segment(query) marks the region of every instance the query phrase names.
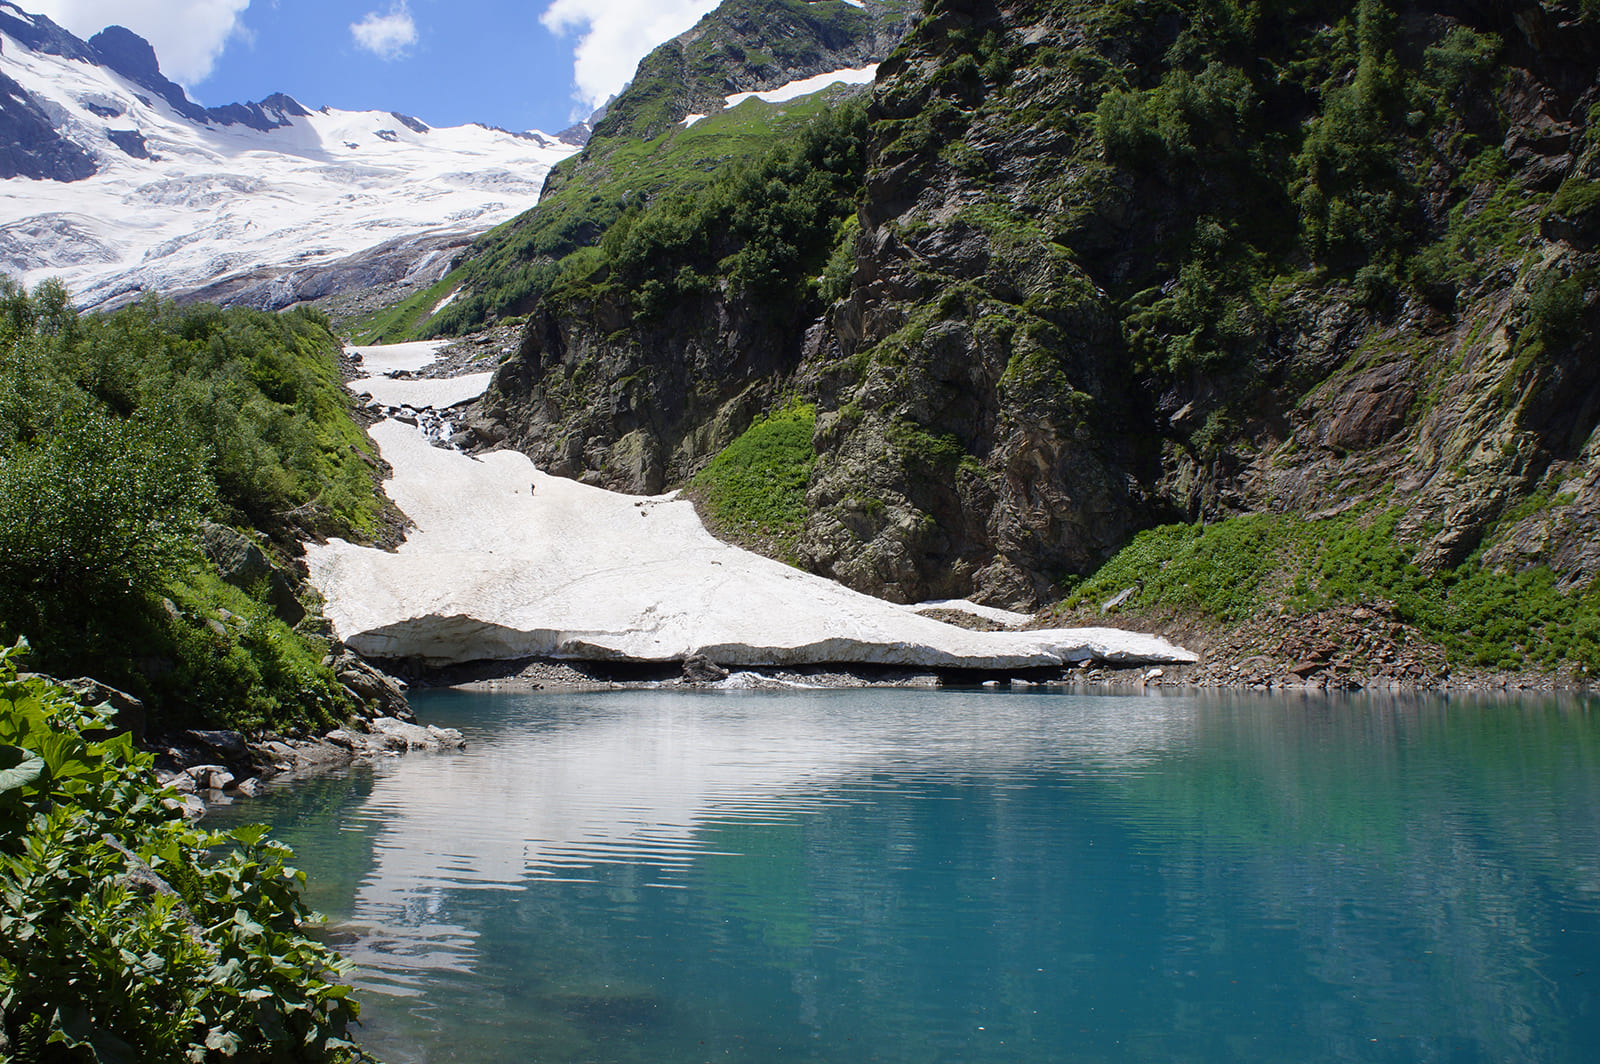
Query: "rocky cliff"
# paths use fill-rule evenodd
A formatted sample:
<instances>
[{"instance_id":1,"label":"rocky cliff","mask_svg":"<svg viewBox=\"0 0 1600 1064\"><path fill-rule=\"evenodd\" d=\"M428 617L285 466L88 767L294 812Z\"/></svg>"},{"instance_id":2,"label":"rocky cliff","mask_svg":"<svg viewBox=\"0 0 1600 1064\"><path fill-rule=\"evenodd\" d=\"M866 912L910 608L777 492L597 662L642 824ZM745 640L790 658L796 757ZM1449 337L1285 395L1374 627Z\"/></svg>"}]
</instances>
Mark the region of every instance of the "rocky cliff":
<instances>
[{"instance_id":1,"label":"rocky cliff","mask_svg":"<svg viewBox=\"0 0 1600 1064\"><path fill-rule=\"evenodd\" d=\"M857 163L822 154L814 169L837 184L860 178L854 221L820 218L834 252L791 259L785 283L758 290L729 270L740 240L709 247L658 238L648 245L668 303L643 299L620 240L588 263L584 285L559 288L532 315L520 356L502 368L485 424L557 469L640 492L686 481L715 446L762 410L797 397L815 403L814 458L794 554L808 568L897 601L966 595L1017 607L1054 600L1149 526L1253 514L1396 514L1393 534L1422 578L1463 565L1549 574L1562 593L1587 589L1600 571L1600 466L1595 235L1600 228L1599 17L1582 3L1298 2L1260 7L1213 0L1137 4L939 0L877 75ZM748 190L750 211L772 197L772 183ZM672 286L678 268L713 280Z\"/></svg>"},{"instance_id":2,"label":"rocky cliff","mask_svg":"<svg viewBox=\"0 0 1600 1064\"><path fill-rule=\"evenodd\" d=\"M1553 5L1277 4L1269 15L1222 17L1217 5L1015 5L944 3L881 74L854 287L815 333L806 372L837 413L819 418L819 458L802 549L816 569L905 598L970 591L1017 603L1046 595L1064 573L1089 571L1143 524L1256 510L1314 511L1383 495L1427 538L1422 565L1460 563L1491 523L1547 482L1572 499L1513 540L1564 559L1567 580L1593 579L1593 559L1580 560L1595 500L1588 442L1596 417L1591 213L1581 207L1598 159L1588 137L1588 107L1595 102L1595 28ZM935 452L904 445L925 433L952 443ZM874 486L884 507L867 514L859 502Z\"/></svg>"}]
</instances>

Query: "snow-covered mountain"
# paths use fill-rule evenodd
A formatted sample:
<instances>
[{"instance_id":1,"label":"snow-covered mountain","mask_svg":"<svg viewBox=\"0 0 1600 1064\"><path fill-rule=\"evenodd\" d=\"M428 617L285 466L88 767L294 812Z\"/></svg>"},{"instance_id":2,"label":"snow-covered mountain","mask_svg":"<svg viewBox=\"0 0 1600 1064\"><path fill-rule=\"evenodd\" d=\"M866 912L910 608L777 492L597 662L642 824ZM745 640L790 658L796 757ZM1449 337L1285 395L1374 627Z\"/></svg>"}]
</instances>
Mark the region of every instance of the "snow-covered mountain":
<instances>
[{"instance_id":1,"label":"snow-covered mountain","mask_svg":"<svg viewBox=\"0 0 1600 1064\"><path fill-rule=\"evenodd\" d=\"M42 17L0 0L0 269L30 286L49 276L61 277L80 306L113 305L149 288L171 295L200 288L226 301L269 307L410 274L429 281L447 269L450 249L536 203L548 168L578 148L576 136L513 132L477 125L437 129L398 113L310 110L282 93L252 104L203 109L161 74L151 45L126 29L114 26L84 42Z\"/></svg>"}]
</instances>

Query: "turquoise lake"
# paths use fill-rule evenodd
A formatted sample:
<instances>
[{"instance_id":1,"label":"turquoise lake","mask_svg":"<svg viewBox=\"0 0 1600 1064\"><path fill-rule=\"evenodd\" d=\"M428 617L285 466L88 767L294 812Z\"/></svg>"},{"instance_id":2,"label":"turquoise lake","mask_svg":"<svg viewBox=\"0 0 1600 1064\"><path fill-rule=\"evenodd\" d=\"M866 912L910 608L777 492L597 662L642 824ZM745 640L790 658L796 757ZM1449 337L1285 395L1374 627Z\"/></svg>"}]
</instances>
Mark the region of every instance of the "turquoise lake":
<instances>
[{"instance_id":1,"label":"turquoise lake","mask_svg":"<svg viewBox=\"0 0 1600 1064\"><path fill-rule=\"evenodd\" d=\"M296 781L212 814L207 826L265 820L293 847L363 996L365 1044L387 1062L827 1062L1594 1061L1600 1046L1600 701L1569 698L1326 697L851 690L794 692L510 694L418 693L418 716L467 734L464 754L411 755L331 777Z\"/></svg>"}]
</instances>

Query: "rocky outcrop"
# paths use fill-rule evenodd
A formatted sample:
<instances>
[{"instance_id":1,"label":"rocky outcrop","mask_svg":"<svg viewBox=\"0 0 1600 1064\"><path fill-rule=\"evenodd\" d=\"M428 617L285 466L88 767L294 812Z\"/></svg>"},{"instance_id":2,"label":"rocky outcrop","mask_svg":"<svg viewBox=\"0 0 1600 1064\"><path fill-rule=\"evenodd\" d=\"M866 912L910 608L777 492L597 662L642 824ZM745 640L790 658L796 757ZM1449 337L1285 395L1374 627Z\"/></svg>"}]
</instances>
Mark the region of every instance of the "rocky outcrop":
<instances>
[{"instance_id":1,"label":"rocky outcrop","mask_svg":"<svg viewBox=\"0 0 1600 1064\"><path fill-rule=\"evenodd\" d=\"M94 158L80 146L60 134L43 106L15 80L0 72L0 180L18 177L65 182L81 180L93 175L97 168Z\"/></svg>"},{"instance_id":2,"label":"rocky outcrop","mask_svg":"<svg viewBox=\"0 0 1600 1064\"><path fill-rule=\"evenodd\" d=\"M1098 4L945 0L879 68L850 290L812 323L764 321L726 286L644 325L622 303L544 304L534 310L518 364L504 367L482 428L562 473L641 492L678 484L764 404L793 393L816 402L816 456L797 553L809 569L897 602L956 596L1026 608L1057 597L1062 579L1091 570L1147 525L1268 510L1313 515L1364 504L1401 509L1423 571L1456 565L1483 547L1485 565L1550 565L1564 589L1595 579L1600 369L1588 354L1600 329L1600 150L1588 118L1600 94L1593 63L1600 27L1576 2L1354 4L1266 12L1251 27L1220 27L1179 3L1165 15ZM1351 46L1339 56L1304 49L1337 22Z\"/></svg>"},{"instance_id":3,"label":"rocky outcrop","mask_svg":"<svg viewBox=\"0 0 1600 1064\"><path fill-rule=\"evenodd\" d=\"M288 125L290 117L310 114L298 102L282 93L273 94L259 103L227 105L219 108L204 108L190 100L181 86L172 81L161 72L155 51L146 39L122 26L113 24L87 40L87 51L91 60L120 74L165 100L179 114L193 121L226 125L242 124L262 132Z\"/></svg>"},{"instance_id":4,"label":"rocky outcrop","mask_svg":"<svg viewBox=\"0 0 1600 1064\"><path fill-rule=\"evenodd\" d=\"M1180 171L1159 160L1109 167L1092 125L1056 120L1094 102L1087 79L1033 57L1056 41L1080 41L1088 49L1163 47L1168 29L1133 25L1123 39L1094 41L1093 25L1072 5L945 4L880 72L874 117L880 144L868 180L854 286L847 300L831 309L807 361L823 395L850 417L818 416L818 459L802 553L813 567L863 589L905 599L947 593L1021 604L1049 597L1059 576L1090 569L1138 528L1161 518L1214 518L1258 508L1314 510L1400 488L1419 525L1438 525L1432 564L1456 564L1494 521L1560 467L1565 481L1596 422L1596 377L1572 340L1594 334L1591 297L1573 334L1530 353L1532 292L1594 271L1585 251L1528 230L1513 264L1448 297L1402 294L1388 307L1338 283L1287 288L1282 310L1232 357L1218 338L1210 373L1137 363L1137 286L1168 293L1184 284L1144 250L1191 239L1199 215L1240 216L1254 210L1236 176L1199 152ZM1577 173L1570 120L1595 93L1594 78L1527 38L1516 19L1443 3L1407 18L1397 36L1403 54L1418 57L1460 27L1503 35L1517 65L1496 100L1506 128L1474 113L1460 123L1508 146L1510 188L1535 212L1534 192ZM983 34L996 35L1013 64L1000 76L943 77ZM1441 185L1434 188L1435 232L1448 240L1449 210L1471 210ZM906 149L904 130L934 115L937 151ZM1073 202L1070 225L1051 212Z\"/></svg>"},{"instance_id":5,"label":"rocky outcrop","mask_svg":"<svg viewBox=\"0 0 1600 1064\"><path fill-rule=\"evenodd\" d=\"M206 521L199 530L198 544L202 552L215 566L222 579L239 588L259 593L276 615L288 625L298 624L307 614L296 594L296 578L281 565L274 563L260 544L241 531Z\"/></svg>"},{"instance_id":6,"label":"rocky outcrop","mask_svg":"<svg viewBox=\"0 0 1600 1064\"><path fill-rule=\"evenodd\" d=\"M415 719L401 685L394 679L345 648L335 655L332 665L337 678L358 704L364 707L367 717L374 719L389 719L415 723Z\"/></svg>"},{"instance_id":7,"label":"rocky outcrop","mask_svg":"<svg viewBox=\"0 0 1600 1064\"><path fill-rule=\"evenodd\" d=\"M789 307L772 308L747 299L698 298L674 307L660 323L627 329L632 317L626 293L616 293L581 307L540 307L533 312L516 355L501 365L469 424L485 444L516 447L549 472L620 491L653 496L691 476L775 400L778 384L799 362L798 338L804 325Z\"/></svg>"}]
</instances>

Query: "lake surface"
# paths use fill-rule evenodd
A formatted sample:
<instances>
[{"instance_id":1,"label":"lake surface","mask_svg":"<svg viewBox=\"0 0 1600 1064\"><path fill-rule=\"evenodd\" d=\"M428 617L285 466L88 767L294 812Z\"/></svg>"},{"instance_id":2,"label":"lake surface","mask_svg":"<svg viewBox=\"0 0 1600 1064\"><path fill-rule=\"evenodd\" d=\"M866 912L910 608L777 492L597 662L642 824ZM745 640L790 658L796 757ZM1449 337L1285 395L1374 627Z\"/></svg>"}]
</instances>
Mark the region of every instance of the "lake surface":
<instances>
[{"instance_id":1,"label":"lake surface","mask_svg":"<svg viewBox=\"0 0 1600 1064\"><path fill-rule=\"evenodd\" d=\"M763 1062L1392 1061L1593 1061L1600 1045L1600 702L1572 699L1350 698L856 690L767 693L418 694L418 715L467 734L465 754L415 755L285 787L213 814L207 825L266 820L297 850L334 939L359 966L367 1046L388 1062Z\"/></svg>"}]
</instances>

